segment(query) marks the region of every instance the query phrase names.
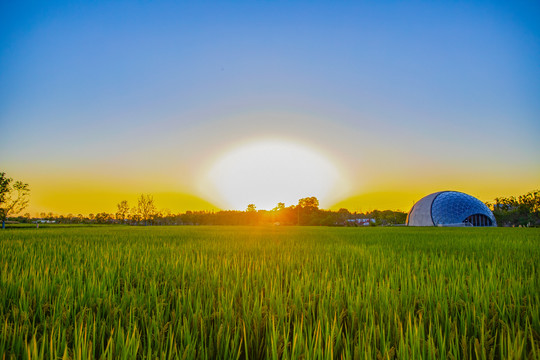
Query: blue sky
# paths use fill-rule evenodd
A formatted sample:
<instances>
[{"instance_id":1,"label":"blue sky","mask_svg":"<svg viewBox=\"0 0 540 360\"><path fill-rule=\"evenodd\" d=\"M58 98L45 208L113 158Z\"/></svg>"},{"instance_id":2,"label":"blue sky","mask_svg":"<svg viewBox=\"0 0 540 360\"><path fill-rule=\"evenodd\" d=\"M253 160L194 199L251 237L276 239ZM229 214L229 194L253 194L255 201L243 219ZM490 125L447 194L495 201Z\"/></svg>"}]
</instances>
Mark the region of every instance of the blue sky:
<instances>
[{"instance_id":1,"label":"blue sky","mask_svg":"<svg viewBox=\"0 0 540 360\"><path fill-rule=\"evenodd\" d=\"M351 196L371 191L390 191L412 177L442 169L422 185L436 190L450 170L463 191L480 189L479 181L490 181L490 194L530 190L540 178L540 2L332 2L328 1L180 2L16 2L0 4L0 149L2 168L13 176L45 183L55 182L54 170L62 179L84 177L107 186L113 178L120 182L129 181L151 192L151 182L136 182L146 173L157 174L163 191L196 192L197 164L229 144L248 138L280 135L310 141L351 164L350 179L361 185L351 191Z\"/></svg>"}]
</instances>

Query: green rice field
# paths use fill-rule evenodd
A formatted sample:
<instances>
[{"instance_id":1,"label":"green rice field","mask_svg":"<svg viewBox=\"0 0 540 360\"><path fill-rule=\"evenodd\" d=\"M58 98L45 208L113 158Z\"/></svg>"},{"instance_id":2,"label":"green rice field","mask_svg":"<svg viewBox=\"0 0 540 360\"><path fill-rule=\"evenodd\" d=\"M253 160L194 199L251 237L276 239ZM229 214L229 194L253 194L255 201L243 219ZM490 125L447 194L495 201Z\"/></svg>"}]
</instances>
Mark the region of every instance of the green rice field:
<instances>
[{"instance_id":1,"label":"green rice field","mask_svg":"<svg viewBox=\"0 0 540 360\"><path fill-rule=\"evenodd\" d=\"M540 359L540 229L513 228L361 228L293 227L111 227L16 229L0 230L0 359L292 359Z\"/></svg>"}]
</instances>

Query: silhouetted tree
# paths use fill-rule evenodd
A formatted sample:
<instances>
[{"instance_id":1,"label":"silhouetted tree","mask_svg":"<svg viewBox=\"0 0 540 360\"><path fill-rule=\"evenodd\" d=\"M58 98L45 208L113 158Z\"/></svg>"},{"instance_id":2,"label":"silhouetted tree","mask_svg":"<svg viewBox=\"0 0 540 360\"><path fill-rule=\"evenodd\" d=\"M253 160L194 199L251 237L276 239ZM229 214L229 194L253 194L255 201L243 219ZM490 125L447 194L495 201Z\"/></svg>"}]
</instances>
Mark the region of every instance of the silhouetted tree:
<instances>
[{"instance_id":1,"label":"silhouetted tree","mask_svg":"<svg viewBox=\"0 0 540 360\"><path fill-rule=\"evenodd\" d=\"M1 171L0 176L0 218L2 222L2 229L5 229L5 222L10 213L18 213L25 209L29 201L28 199L30 190L28 184L18 181L13 182L13 179L6 177L5 173Z\"/></svg>"},{"instance_id":2,"label":"silhouetted tree","mask_svg":"<svg viewBox=\"0 0 540 360\"><path fill-rule=\"evenodd\" d=\"M495 198L494 203L485 203L492 211L496 219L499 226L515 226L519 225L524 226L536 226L540 225L540 190L534 190L524 195L507 197L501 197Z\"/></svg>"},{"instance_id":3,"label":"silhouetted tree","mask_svg":"<svg viewBox=\"0 0 540 360\"><path fill-rule=\"evenodd\" d=\"M127 201L128 200L124 200L117 204L117 206L116 219L122 221L122 223L125 222L128 216L130 209L129 205Z\"/></svg>"},{"instance_id":4,"label":"silhouetted tree","mask_svg":"<svg viewBox=\"0 0 540 360\"><path fill-rule=\"evenodd\" d=\"M137 207L133 207L130 212L129 215L129 217L133 224L134 224L138 225L141 219L141 217L138 211L138 209Z\"/></svg>"},{"instance_id":5,"label":"silhouetted tree","mask_svg":"<svg viewBox=\"0 0 540 360\"><path fill-rule=\"evenodd\" d=\"M156 212L156 208L153 197L151 195L147 195L141 194L138 200L138 204L137 211L140 216L141 220L144 220L145 226L148 224L148 220L152 219Z\"/></svg>"},{"instance_id":6,"label":"silhouetted tree","mask_svg":"<svg viewBox=\"0 0 540 360\"><path fill-rule=\"evenodd\" d=\"M319 200L315 197L308 197L299 199L298 204L296 208L297 218L297 225L316 225L317 220L314 218L318 215L317 213L319 205Z\"/></svg>"},{"instance_id":7,"label":"silhouetted tree","mask_svg":"<svg viewBox=\"0 0 540 360\"><path fill-rule=\"evenodd\" d=\"M276 207L271 210L274 211L280 211L284 209L285 209L285 204L283 202L279 202Z\"/></svg>"},{"instance_id":8,"label":"silhouetted tree","mask_svg":"<svg viewBox=\"0 0 540 360\"><path fill-rule=\"evenodd\" d=\"M101 212L103 213L97 213L95 217L96 223L100 224L104 224L108 222L112 219L112 215L105 212Z\"/></svg>"},{"instance_id":9,"label":"silhouetted tree","mask_svg":"<svg viewBox=\"0 0 540 360\"><path fill-rule=\"evenodd\" d=\"M305 208L318 209L319 205L319 200L315 197L307 197L299 200L298 205L303 208Z\"/></svg>"}]
</instances>

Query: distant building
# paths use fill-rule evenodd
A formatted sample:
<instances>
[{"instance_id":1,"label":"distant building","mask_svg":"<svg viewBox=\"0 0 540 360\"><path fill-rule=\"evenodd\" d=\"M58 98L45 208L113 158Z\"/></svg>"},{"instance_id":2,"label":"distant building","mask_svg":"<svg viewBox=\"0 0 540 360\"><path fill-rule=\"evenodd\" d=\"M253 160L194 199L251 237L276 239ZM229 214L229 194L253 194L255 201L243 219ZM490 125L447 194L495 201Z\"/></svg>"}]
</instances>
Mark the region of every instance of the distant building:
<instances>
[{"instance_id":1,"label":"distant building","mask_svg":"<svg viewBox=\"0 0 540 360\"><path fill-rule=\"evenodd\" d=\"M35 223L40 223L44 224L42 223L51 224L56 223L56 220L51 220L39 219L32 222Z\"/></svg>"},{"instance_id":2,"label":"distant building","mask_svg":"<svg viewBox=\"0 0 540 360\"><path fill-rule=\"evenodd\" d=\"M348 219L346 225L351 226L368 226L372 223L375 223L375 219L369 219L357 218L355 219Z\"/></svg>"},{"instance_id":3,"label":"distant building","mask_svg":"<svg viewBox=\"0 0 540 360\"><path fill-rule=\"evenodd\" d=\"M472 196L464 193L452 191L444 191L431 194L426 196L413 205L407 217L407 226L497 226L495 218L492 212L483 202Z\"/></svg>"}]
</instances>

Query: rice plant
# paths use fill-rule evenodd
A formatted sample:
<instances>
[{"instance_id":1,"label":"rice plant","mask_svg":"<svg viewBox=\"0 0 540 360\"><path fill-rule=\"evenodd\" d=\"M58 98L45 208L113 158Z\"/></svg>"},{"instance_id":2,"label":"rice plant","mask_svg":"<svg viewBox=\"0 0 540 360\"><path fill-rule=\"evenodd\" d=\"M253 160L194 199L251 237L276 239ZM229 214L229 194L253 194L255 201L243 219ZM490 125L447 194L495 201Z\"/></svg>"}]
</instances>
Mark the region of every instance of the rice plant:
<instances>
[{"instance_id":1,"label":"rice plant","mask_svg":"<svg viewBox=\"0 0 540 360\"><path fill-rule=\"evenodd\" d=\"M211 359L501 359L540 358L540 233L539 229L372 228L273 227L100 227L87 228L14 229L0 232L0 359L152 359L156 358Z\"/></svg>"}]
</instances>

